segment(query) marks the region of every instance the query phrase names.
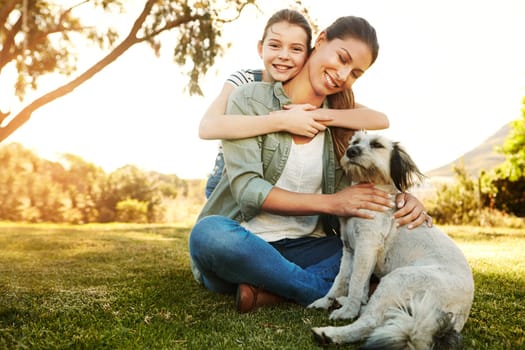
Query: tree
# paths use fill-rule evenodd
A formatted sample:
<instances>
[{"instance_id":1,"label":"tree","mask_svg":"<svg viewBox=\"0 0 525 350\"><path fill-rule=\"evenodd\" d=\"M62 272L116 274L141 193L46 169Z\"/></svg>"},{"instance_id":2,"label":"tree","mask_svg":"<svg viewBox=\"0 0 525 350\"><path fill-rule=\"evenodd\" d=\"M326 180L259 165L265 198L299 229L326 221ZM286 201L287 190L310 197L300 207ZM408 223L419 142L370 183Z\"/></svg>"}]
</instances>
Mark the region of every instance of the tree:
<instances>
[{"instance_id":1,"label":"tree","mask_svg":"<svg viewBox=\"0 0 525 350\"><path fill-rule=\"evenodd\" d=\"M58 162L50 161L40 157L16 142L0 146L0 220L31 222L64 222L78 224L97 222L123 221L128 222L165 222L167 212L175 210L185 219L195 204L199 209L202 204L203 180L183 180L173 174L167 175L152 171L144 171L132 165L127 165L107 174L99 167L73 154L64 154Z\"/></svg>"},{"instance_id":2,"label":"tree","mask_svg":"<svg viewBox=\"0 0 525 350\"><path fill-rule=\"evenodd\" d=\"M69 206L64 214L66 222L81 223L95 222L98 217L98 211L96 204L99 200L103 185L108 179L102 168L86 161L80 157L72 154L64 154L61 159L65 164L65 176L60 181L68 198Z\"/></svg>"},{"instance_id":3,"label":"tree","mask_svg":"<svg viewBox=\"0 0 525 350\"><path fill-rule=\"evenodd\" d=\"M63 222L64 196L63 186L61 181L64 177L65 171L61 164L40 158L30 150L25 149L22 145L14 143L0 149L0 163L2 167L0 173L0 220L40 222Z\"/></svg>"},{"instance_id":4,"label":"tree","mask_svg":"<svg viewBox=\"0 0 525 350\"><path fill-rule=\"evenodd\" d=\"M13 143L0 148L0 162L1 166L0 177L0 220L5 220L18 221L23 220L24 202L28 202L28 184L33 174L33 164L39 159L34 153L26 149L21 145L17 143Z\"/></svg>"},{"instance_id":5,"label":"tree","mask_svg":"<svg viewBox=\"0 0 525 350\"><path fill-rule=\"evenodd\" d=\"M511 123L512 127L510 134L507 137L503 146L500 150L501 153L505 154L506 159L500 170L504 174L511 180L515 181L520 178L525 178L525 97L523 97L522 108L522 118L516 120Z\"/></svg>"},{"instance_id":6,"label":"tree","mask_svg":"<svg viewBox=\"0 0 525 350\"><path fill-rule=\"evenodd\" d=\"M525 98L524 96L522 107L522 117L512 122L512 128L504 143L503 147L498 150L506 156L505 162L497 169L490 185L493 190L490 194L490 199L495 208L520 217L525 217L525 199L524 195L525 187Z\"/></svg>"},{"instance_id":7,"label":"tree","mask_svg":"<svg viewBox=\"0 0 525 350\"><path fill-rule=\"evenodd\" d=\"M133 199L141 203L146 203L147 207L147 220L150 222L155 222L161 203L161 193L158 188L159 183L147 173L132 165L127 165L116 170L109 174L103 187L101 195L97 204L99 211L98 222L109 222L117 220L118 208L118 203L124 201Z\"/></svg>"},{"instance_id":8,"label":"tree","mask_svg":"<svg viewBox=\"0 0 525 350\"><path fill-rule=\"evenodd\" d=\"M511 123L512 128L505 141L503 146L497 149L498 151L506 156L504 163L489 174L485 174L481 179L483 184L481 192L481 198L484 205L488 206L492 209L496 209L519 217L525 217L525 198L523 194L525 193L525 97L523 97L522 118L516 120Z\"/></svg>"},{"instance_id":9,"label":"tree","mask_svg":"<svg viewBox=\"0 0 525 350\"><path fill-rule=\"evenodd\" d=\"M75 72L76 54L74 49L80 45L94 43L103 49L109 51L107 55L67 83L37 98L25 106L14 117L0 110L0 143L30 119L33 112L39 108L71 92L113 62L134 45L147 43L158 56L161 48L160 33L175 30L178 41L174 49L174 61L181 66L188 66L189 83L188 88L190 94L202 94L199 85L199 79L214 63L217 56L221 55L224 45L219 41L224 24L236 20L246 5L254 4L255 0L218 1L208 0L147 0L124 38L118 42L120 38L116 28L99 29L84 23L80 10L101 11L107 14L121 12L136 5L135 1L104 0L81 0L74 6L70 0L62 2L41 0L0 0L0 75L9 64L15 65L18 75L14 91L21 101L29 89L36 89L41 76L54 72L71 75Z\"/></svg>"}]
</instances>

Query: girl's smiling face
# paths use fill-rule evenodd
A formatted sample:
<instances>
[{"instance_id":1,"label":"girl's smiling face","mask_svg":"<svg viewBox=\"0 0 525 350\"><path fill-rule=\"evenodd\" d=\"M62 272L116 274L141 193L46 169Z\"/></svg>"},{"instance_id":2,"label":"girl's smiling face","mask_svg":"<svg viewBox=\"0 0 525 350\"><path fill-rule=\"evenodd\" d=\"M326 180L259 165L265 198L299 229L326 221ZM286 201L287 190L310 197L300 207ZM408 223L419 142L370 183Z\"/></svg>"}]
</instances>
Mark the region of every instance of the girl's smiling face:
<instances>
[{"instance_id":1,"label":"girl's smiling face","mask_svg":"<svg viewBox=\"0 0 525 350\"><path fill-rule=\"evenodd\" d=\"M264 40L258 43L258 52L262 59L266 71L273 80L285 82L294 77L303 68L308 56L308 39L305 30L299 26L282 21L272 25L265 34Z\"/></svg>"}]
</instances>

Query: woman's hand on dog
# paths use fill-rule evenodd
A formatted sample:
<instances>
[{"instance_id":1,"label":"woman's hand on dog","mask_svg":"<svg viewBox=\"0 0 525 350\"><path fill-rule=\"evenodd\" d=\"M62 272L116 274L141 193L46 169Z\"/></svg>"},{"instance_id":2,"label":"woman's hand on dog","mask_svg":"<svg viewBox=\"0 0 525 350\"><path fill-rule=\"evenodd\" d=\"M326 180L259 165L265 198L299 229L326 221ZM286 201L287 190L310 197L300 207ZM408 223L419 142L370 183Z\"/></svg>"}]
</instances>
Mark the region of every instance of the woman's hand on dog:
<instances>
[{"instance_id":1,"label":"woman's hand on dog","mask_svg":"<svg viewBox=\"0 0 525 350\"><path fill-rule=\"evenodd\" d=\"M334 197L332 213L338 216L346 217L350 217L350 216L370 219L374 217L373 214L365 210L384 212L396 206L390 194L384 191L374 188L374 184L364 183L347 187L333 195Z\"/></svg>"},{"instance_id":2,"label":"woman's hand on dog","mask_svg":"<svg viewBox=\"0 0 525 350\"><path fill-rule=\"evenodd\" d=\"M432 227L433 225L431 216L427 214L423 205L417 198L412 195L408 193L399 193L396 198L396 207L400 209L393 214L395 221L396 219L397 226L409 225L406 227L409 229L413 229L425 223L426 223L428 227Z\"/></svg>"}]
</instances>

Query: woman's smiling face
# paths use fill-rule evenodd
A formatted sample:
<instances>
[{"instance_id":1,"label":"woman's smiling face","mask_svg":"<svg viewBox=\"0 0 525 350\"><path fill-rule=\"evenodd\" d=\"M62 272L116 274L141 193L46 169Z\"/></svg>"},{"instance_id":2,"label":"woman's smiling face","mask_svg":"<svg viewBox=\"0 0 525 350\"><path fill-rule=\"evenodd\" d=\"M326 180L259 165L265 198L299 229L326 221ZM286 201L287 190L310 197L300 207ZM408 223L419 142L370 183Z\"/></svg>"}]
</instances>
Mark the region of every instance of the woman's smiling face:
<instances>
[{"instance_id":1,"label":"woman's smiling face","mask_svg":"<svg viewBox=\"0 0 525 350\"><path fill-rule=\"evenodd\" d=\"M366 43L352 37L348 37L344 39L336 38L330 41L327 40L325 34L322 32L316 42L315 48L307 63L309 72L310 81L316 94L326 96L351 88L353 84L368 68L372 63L372 55L371 50Z\"/></svg>"}]
</instances>

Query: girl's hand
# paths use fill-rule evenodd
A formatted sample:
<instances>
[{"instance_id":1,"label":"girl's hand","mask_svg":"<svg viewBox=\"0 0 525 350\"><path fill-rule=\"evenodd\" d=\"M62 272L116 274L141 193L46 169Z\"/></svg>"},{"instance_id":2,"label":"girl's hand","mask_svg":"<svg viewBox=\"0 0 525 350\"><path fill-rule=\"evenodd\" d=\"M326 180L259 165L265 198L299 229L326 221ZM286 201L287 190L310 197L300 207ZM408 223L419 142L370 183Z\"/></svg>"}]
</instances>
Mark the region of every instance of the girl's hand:
<instances>
[{"instance_id":1,"label":"girl's hand","mask_svg":"<svg viewBox=\"0 0 525 350\"><path fill-rule=\"evenodd\" d=\"M274 111L269 114L280 116L280 122L282 125L282 130L290 133L296 135L310 137L308 138L314 137L317 133L326 129L326 125L322 124L333 120L333 117L322 116L314 110L318 109L314 106L309 104L301 104L299 105L288 105L283 107L284 109L280 111Z\"/></svg>"},{"instance_id":2,"label":"girl's hand","mask_svg":"<svg viewBox=\"0 0 525 350\"><path fill-rule=\"evenodd\" d=\"M394 218L398 226L402 226L408 224L408 229L413 229L419 226L425 222L428 227L432 227L433 225L431 216L427 214L423 205L417 198L410 194L406 193L399 193L396 198L396 207L400 209L394 213Z\"/></svg>"}]
</instances>

